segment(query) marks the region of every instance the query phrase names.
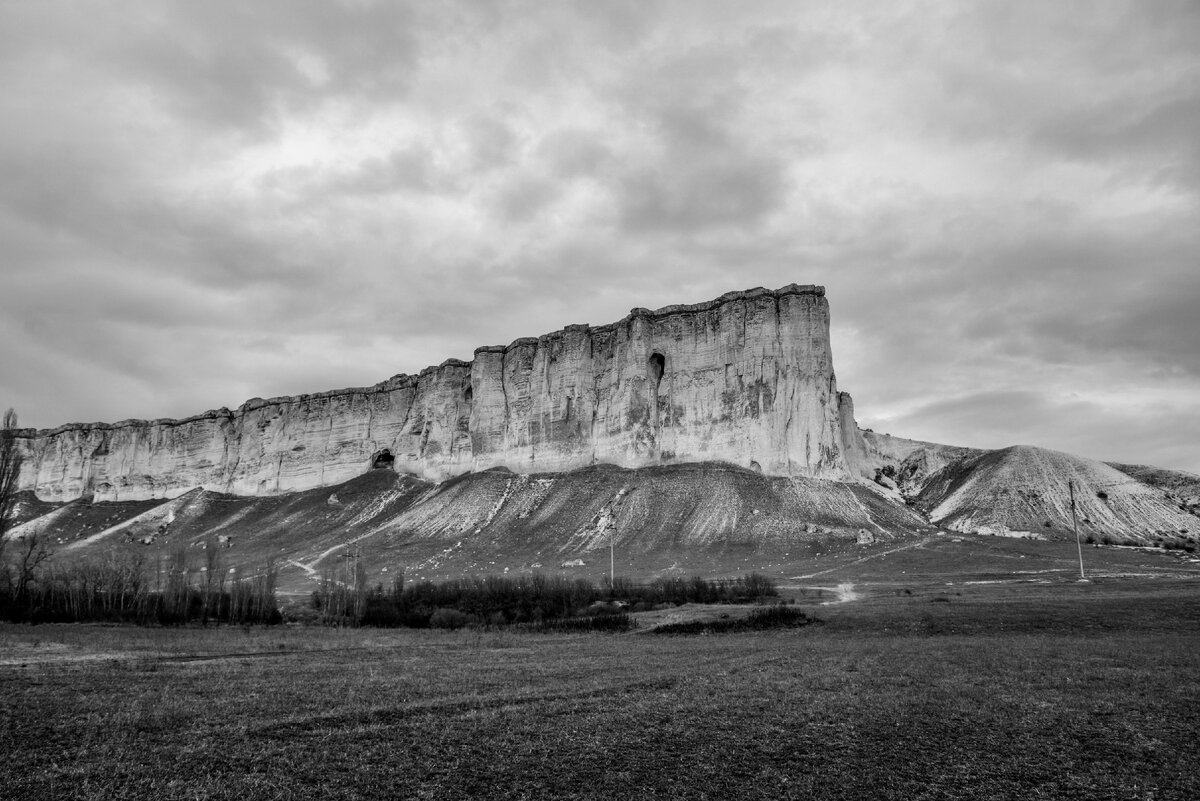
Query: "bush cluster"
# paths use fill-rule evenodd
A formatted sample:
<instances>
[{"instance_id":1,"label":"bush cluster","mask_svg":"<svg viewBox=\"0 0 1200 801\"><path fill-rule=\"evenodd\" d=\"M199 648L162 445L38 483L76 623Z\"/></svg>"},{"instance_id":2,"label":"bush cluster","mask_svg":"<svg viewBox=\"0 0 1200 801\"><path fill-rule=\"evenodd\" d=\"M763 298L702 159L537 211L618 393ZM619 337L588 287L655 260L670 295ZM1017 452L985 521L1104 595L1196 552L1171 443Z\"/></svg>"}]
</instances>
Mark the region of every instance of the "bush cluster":
<instances>
[{"instance_id":1,"label":"bush cluster","mask_svg":"<svg viewBox=\"0 0 1200 801\"><path fill-rule=\"evenodd\" d=\"M780 604L774 604L754 611L745 618L726 618L715 620L700 620L664 625L652 630L657 634L671 635L710 634L743 631L759 631L780 628L792 628L810 624L817 621L798 609Z\"/></svg>"},{"instance_id":2,"label":"bush cluster","mask_svg":"<svg viewBox=\"0 0 1200 801\"><path fill-rule=\"evenodd\" d=\"M401 577L386 589L382 584L371 588L330 580L312 594L312 604L321 622L329 625L458 628L465 626L529 625L547 629L546 622L622 616L625 612L686 603L737 603L752 602L778 595L773 580L757 574L726 580L707 580L700 578L660 578L643 585L622 578L599 586L584 579L536 574L518 577L480 576L435 583L427 581L406 585ZM571 623L574 629L598 630L614 623Z\"/></svg>"},{"instance_id":3,"label":"bush cluster","mask_svg":"<svg viewBox=\"0 0 1200 801\"><path fill-rule=\"evenodd\" d=\"M1179 538L1174 540L1166 540L1160 543L1160 547L1167 550L1181 550L1190 553L1196 552L1196 544Z\"/></svg>"}]
</instances>

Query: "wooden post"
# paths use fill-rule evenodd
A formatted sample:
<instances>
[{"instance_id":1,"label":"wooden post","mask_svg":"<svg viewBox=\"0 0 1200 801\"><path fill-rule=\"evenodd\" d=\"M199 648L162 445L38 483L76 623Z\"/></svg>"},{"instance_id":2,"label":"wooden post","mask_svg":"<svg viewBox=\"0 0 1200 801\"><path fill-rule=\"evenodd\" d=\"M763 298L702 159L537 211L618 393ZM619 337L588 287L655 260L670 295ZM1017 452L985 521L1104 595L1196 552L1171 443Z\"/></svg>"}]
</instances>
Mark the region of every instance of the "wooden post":
<instances>
[{"instance_id":1,"label":"wooden post","mask_svg":"<svg viewBox=\"0 0 1200 801\"><path fill-rule=\"evenodd\" d=\"M1072 520L1073 528L1077 543L1077 549L1079 557L1080 575L1080 580L1086 580L1083 563L1081 545L1078 530L1074 486L1074 481L1070 479L1069 483Z\"/></svg>"},{"instance_id":2,"label":"wooden post","mask_svg":"<svg viewBox=\"0 0 1200 801\"><path fill-rule=\"evenodd\" d=\"M610 537L610 591L615 594L615 560L614 541L615 523L609 525Z\"/></svg>"}]
</instances>

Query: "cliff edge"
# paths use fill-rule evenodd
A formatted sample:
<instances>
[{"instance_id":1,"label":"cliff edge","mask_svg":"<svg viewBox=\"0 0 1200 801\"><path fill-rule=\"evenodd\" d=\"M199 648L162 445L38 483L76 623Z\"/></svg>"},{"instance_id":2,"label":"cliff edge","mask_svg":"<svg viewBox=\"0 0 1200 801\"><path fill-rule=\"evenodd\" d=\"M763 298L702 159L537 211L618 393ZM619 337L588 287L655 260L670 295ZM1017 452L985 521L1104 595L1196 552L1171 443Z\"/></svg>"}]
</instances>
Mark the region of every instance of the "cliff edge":
<instances>
[{"instance_id":1,"label":"cliff edge","mask_svg":"<svg viewBox=\"0 0 1200 801\"><path fill-rule=\"evenodd\" d=\"M46 500L63 501L81 497L126 501L175 497L194 488L246 496L272 495L337 484L373 469L388 469L434 481L498 466L520 473L567 471L605 462L628 468L702 461L725 461L772 475L850 480L861 472L862 448L848 394L837 392L829 340L829 309L823 287L793 284L776 290L756 289L729 293L709 302L650 310L637 308L619 322L603 326L571 325L547 335L476 349L472 362L449 359L414 376L399 375L370 387L245 402L236 411L224 408L183 419L69 425L17 435L25 458L20 485Z\"/></svg>"}]
</instances>

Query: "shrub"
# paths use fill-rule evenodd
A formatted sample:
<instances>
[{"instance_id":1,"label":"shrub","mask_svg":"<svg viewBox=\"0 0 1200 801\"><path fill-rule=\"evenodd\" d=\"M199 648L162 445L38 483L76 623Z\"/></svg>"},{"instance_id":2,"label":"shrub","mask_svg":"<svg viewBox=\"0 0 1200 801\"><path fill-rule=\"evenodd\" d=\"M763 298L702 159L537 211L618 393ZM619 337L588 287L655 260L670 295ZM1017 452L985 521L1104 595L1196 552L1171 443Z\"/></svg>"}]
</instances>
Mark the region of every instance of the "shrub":
<instances>
[{"instance_id":1,"label":"shrub","mask_svg":"<svg viewBox=\"0 0 1200 801\"><path fill-rule=\"evenodd\" d=\"M313 625L320 622L320 614L319 610L311 606L294 605L286 607L283 611L284 623L294 623L304 625Z\"/></svg>"},{"instance_id":2,"label":"shrub","mask_svg":"<svg viewBox=\"0 0 1200 801\"><path fill-rule=\"evenodd\" d=\"M576 633L597 632L610 633L627 631L636 627L636 623L630 615L623 613L618 614L607 614L585 617L551 619L535 623L526 624L521 627L527 630L546 633Z\"/></svg>"},{"instance_id":3,"label":"shrub","mask_svg":"<svg viewBox=\"0 0 1200 801\"><path fill-rule=\"evenodd\" d=\"M773 605L753 611L746 620L751 629L764 629L802 625L811 622L810 618L803 612L792 607L781 605Z\"/></svg>"},{"instance_id":4,"label":"shrub","mask_svg":"<svg viewBox=\"0 0 1200 801\"><path fill-rule=\"evenodd\" d=\"M461 628L469 624L471 620L470 616L456 609L442 607L435 610L429 619L429 625L434 628L457 629Z\"/></svg>"},{"instance_id":5,"label":"shrub","mask_svg":"<svg viewBox=\"0 0 1200 801\"><path fill-rule=\"evenodd\" d=\"M779 628L792 628L818 622L800 610L781 604L775 604L754 611L745 618L730 618L726 617L716 620L697 620L661 626L653 630L655 634L678 635L715 634L742 631L758 631Z\"/></svg>"}]
</instances>

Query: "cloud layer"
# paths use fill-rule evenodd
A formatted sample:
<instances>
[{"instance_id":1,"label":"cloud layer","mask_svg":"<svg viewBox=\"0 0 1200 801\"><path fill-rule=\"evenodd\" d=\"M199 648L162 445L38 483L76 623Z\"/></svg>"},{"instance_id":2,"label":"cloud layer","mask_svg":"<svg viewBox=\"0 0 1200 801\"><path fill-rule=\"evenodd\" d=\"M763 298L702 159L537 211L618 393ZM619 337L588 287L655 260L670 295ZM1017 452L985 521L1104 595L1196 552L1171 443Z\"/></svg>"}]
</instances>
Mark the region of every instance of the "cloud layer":
<instances>
[{"instance_id":1,"label":"cloud layer","mask_svg":"<svg viewBox=\"0 0 1200 801\"><path fill-rule=\"evenodd\" d=\"M366 384L489 345L579 322L610 323L634 307L701 301L732 289L812 282L828 286L839 375L865 425L905 436L988 447L1022 443L1200 472L1200 136L1200 8L1194 3L746 3L314 2L180 3L120 6L87 2L11 3L0 10L0 257L0 406L14 405L26 425L184 415L252 398Z\"/></svg>"}]
</instances>

